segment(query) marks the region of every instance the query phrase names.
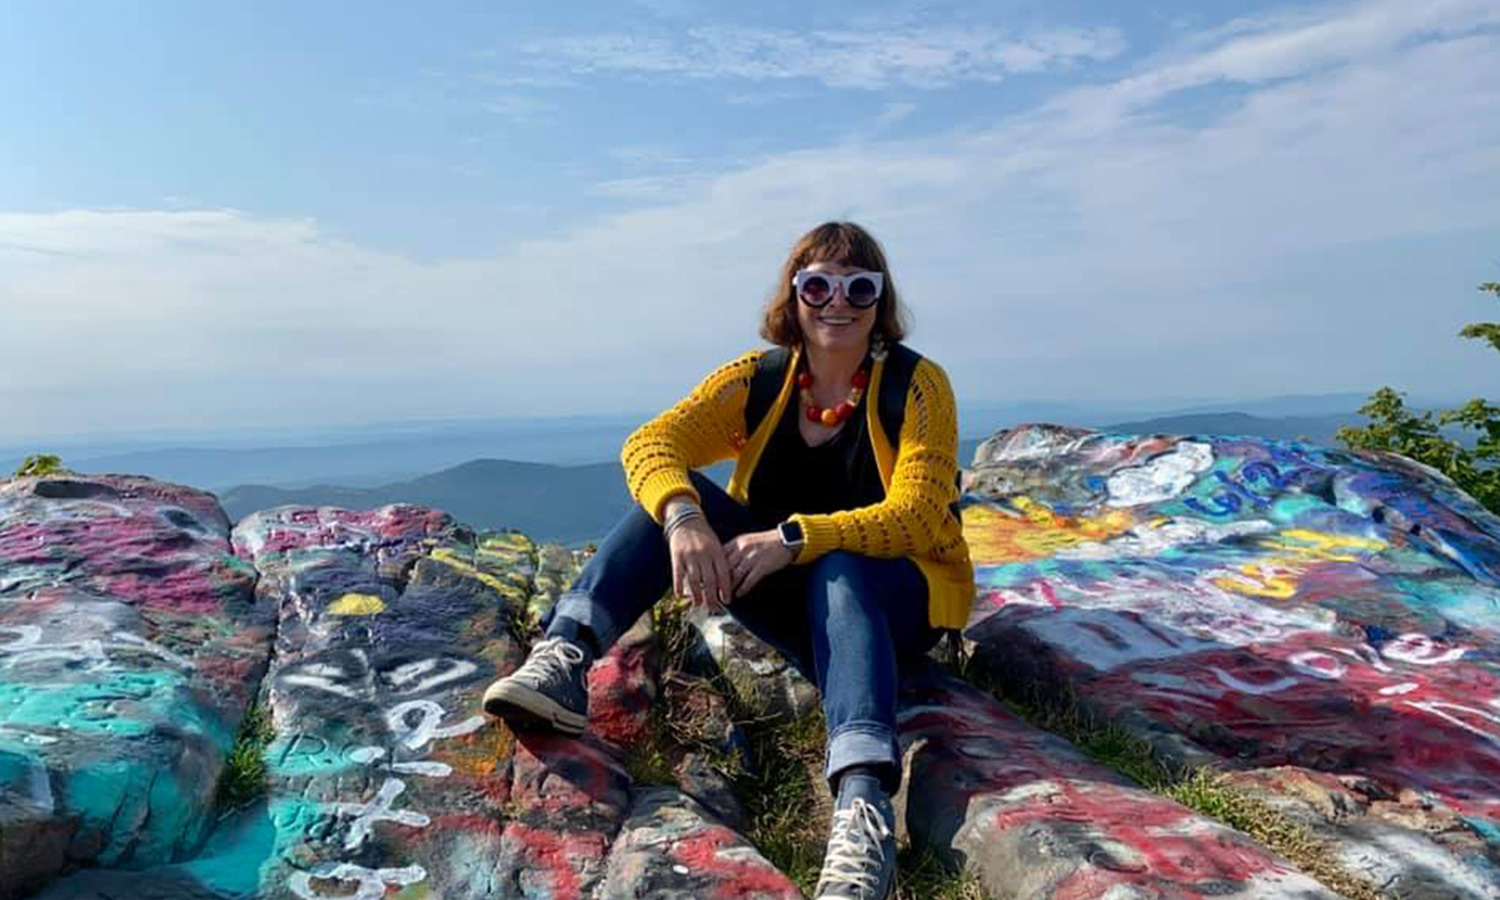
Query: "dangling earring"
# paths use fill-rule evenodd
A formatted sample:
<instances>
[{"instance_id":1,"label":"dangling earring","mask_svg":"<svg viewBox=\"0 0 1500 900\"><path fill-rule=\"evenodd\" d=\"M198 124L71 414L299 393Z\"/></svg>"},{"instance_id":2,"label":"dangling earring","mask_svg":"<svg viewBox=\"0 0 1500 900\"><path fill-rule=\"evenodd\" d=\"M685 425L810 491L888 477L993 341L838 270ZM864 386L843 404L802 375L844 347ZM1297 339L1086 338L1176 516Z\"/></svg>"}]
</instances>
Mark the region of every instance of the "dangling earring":
<instances>
[{"instance_id":1,"label":"dangling earring","mask_svg":"<svg viewBox=\"0 0 1500 900\"><path fill-rule=\"evenodd\" d=\"M876 331L871 338L871 358L875 361L881 361L886 357L887 353L886 339L883 333Z\"/></svg>"}]
</instances>

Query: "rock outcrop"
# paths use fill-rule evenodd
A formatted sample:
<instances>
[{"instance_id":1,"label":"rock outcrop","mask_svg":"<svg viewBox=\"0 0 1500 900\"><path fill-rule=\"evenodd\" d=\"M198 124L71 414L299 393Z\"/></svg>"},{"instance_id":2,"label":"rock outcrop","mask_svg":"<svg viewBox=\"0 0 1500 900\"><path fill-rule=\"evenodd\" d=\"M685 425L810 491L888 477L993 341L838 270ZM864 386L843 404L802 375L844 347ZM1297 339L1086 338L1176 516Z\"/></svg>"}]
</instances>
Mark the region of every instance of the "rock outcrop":
<instances>
[{"instance_id":1,"label":"rock outcrop","mask_svg":"<svg viewBox=\"0 0 1500 900\"><path fill-rule=\"evenodd\" d=\"M270 650L272 613L254 602L255 571L231 552L228 523L212 495L135 477L33 477L0 483L0 896L22 896L68 866L146 867L196 854L213 824L214 791L242 717L253 698Z\"/></svg>"},{"instance_id":2,"label":"rock outcrop","mask_svg":"<svg viewBox=\"0 0 1500 900\"><path fill-rule=\"evenodd\" d=\"M1078 702L1087 716L1126 725L1174 761L1232 770L1236 780L1332 841L1344 867L1401 897L1500 898L1500 522L1436 473L1396 456L1356 454L1257 439L1106 435L1030 426L994 436L978 450L963 514L979 574L979 595L968 631L977 661L1014 689Z\"/></svg>"},{"instance_id":3,"label":"rock outcrop","mask_svg":"<svg viewBox=\"0 0 1500 900\"><path fill-rule=\"evenodd\" d=\"M758 765L730 709L801 723L818 707L813 686L730 620L695 612L672 631L673 666L646 617L591 673L591 731L581 739L513 732L477 712L484 685L520 662L541 618L578 569L577 554L511 533L476 534L437 510L402 505L364 511L282 506L230 525L210 494L133 477L60 475L0 481L0 900L306 900L340 898L795 898L798 888L746 839L747 804L723 769ZM1328 841L1342 866L1394 897L1500 898L1500 523L1437 475L1403 460L1252 439L1103 435L1039 426L1004 432L982 446L962 508L980 580L967 640L973 663L1000 692L1128 728L1173 763L1226 771L1229 783ZM936 667L907 678L900 724L909 767L902 833L914 845L971 874L990 895L1062 898L1334 897L1329 890L1245 835L1141 787L1011 713L990 694ZM259 756L265 764L263 795L244 803L219 786ZM688 711L693 745L661 745L661 704ZM269 742L235 752L241 725L265 717ZM635 782L644 749L656 754L653 781Z\"/></svg>"},{"instance_id":4,"label":"rock outcrop","mask_svg":"<svg viewBox=\"0 0 1500 900\"><path fill-rule=\"evenodd\" d=\"M1032 897L1289 898L1328 900L1337 896L1242 834L1132 784L1128 778L1089 761L1066 741L1029 726L1008 713L992 698L954 678L929 673L906 684L901 717L902 742L913 746L905 821L913 839L956 866L977 873L984 887L998 897Z\"/></svg>"}]
</instances>

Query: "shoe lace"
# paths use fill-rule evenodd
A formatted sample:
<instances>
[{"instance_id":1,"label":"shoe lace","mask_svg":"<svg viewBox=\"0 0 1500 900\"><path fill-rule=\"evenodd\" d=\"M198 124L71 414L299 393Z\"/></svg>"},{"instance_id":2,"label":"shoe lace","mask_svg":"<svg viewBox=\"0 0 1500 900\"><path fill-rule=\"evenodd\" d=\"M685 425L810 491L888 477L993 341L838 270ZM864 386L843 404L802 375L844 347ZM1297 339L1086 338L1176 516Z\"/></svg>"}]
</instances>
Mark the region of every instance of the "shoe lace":
<instances>
[{"instance_id":1,"label":"shoe lace","mask_svg":"<svg viewBox=\"0 0 1500 900\"><path fill-rule=\"evenodd\" d=\"M849 807L834 813L831 834L817 891L821 892L827 885L851 885L862 891L874 891L879 877L879 870L883 862L882 841L890 835L890 829L876 808L861 798L855 798Z\"/></svg>"},{"instance_id":2,"label":"shoe lace","mask_svg":"<svg viewBox=\"0 0 1500 900\"><path fill-rule=\"evenodd\" d=\"M580 665L584 660L584 652L561 636L543 640L534 644L528 657L512 677L537 683L550 683L569 678L572 666Z\"/></svg>"}]
</instances>

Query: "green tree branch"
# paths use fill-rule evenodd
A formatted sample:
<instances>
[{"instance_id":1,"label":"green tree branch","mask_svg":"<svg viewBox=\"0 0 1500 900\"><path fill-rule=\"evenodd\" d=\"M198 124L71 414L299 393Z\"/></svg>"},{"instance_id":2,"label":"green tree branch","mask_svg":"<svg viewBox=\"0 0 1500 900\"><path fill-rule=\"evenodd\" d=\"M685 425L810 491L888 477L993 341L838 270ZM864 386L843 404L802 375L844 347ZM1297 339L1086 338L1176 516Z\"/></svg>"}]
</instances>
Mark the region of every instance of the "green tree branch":
<instances>
[{"instance_id":1,"label":"green tree branch","mask_svg":"<svg viewBox=\"0 0 1500 900\"><path fill-rule=\"evenodd\" d=\"M1359 411L1370 421L1364 428L1345 427L1339 430L1337 438L1350 448L1394 452L1430 466L1446 475L1488 509L1500 514L1500 407L1476 397L1458 408L1417 413L1405 407L1403 394L1389 387L1381 387ZM1459 334L1462 338L1483 340L1500 352L1500 323L1474 323L1463 328ZM1441 429L1449 424L1477 433L1472 448L1443 434ZM1485 282L1478 289L1500 298L1500 282Z\"/></svg>"}]
</instances>

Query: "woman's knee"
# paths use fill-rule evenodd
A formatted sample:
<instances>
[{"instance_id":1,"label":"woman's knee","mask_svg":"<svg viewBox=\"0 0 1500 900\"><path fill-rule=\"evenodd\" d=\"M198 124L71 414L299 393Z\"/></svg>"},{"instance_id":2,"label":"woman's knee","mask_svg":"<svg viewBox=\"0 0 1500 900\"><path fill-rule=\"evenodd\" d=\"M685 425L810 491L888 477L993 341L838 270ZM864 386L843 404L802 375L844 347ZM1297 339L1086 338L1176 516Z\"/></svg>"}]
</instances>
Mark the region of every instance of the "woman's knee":
<instances>
[{"instance_id":1,"label":"woman's knee","mask_svg":"<svg viewBox=\"0 0 1500 900\"><path fill-rule=\"evenodd\" d=\"M809 565L809 576L817 581L830 582L842 580L853 583L868 582L876 578L876 571L883 564L888 564L891 560L884 560L845 550L834 550L823 555Z\"/></svg>"},{"instance_id":2,"label":"woman's knee","mask_svg":"<svg viewBox=\"0 0 1500 900\"><path fill-rule=\"evenodd\" d=\"M834 614L849 613L867 613L876 608L871 576L875 559L859 554L840 550L827 553L811 564L808 581L813 606Z\"/></svg>"}]
</instances>

